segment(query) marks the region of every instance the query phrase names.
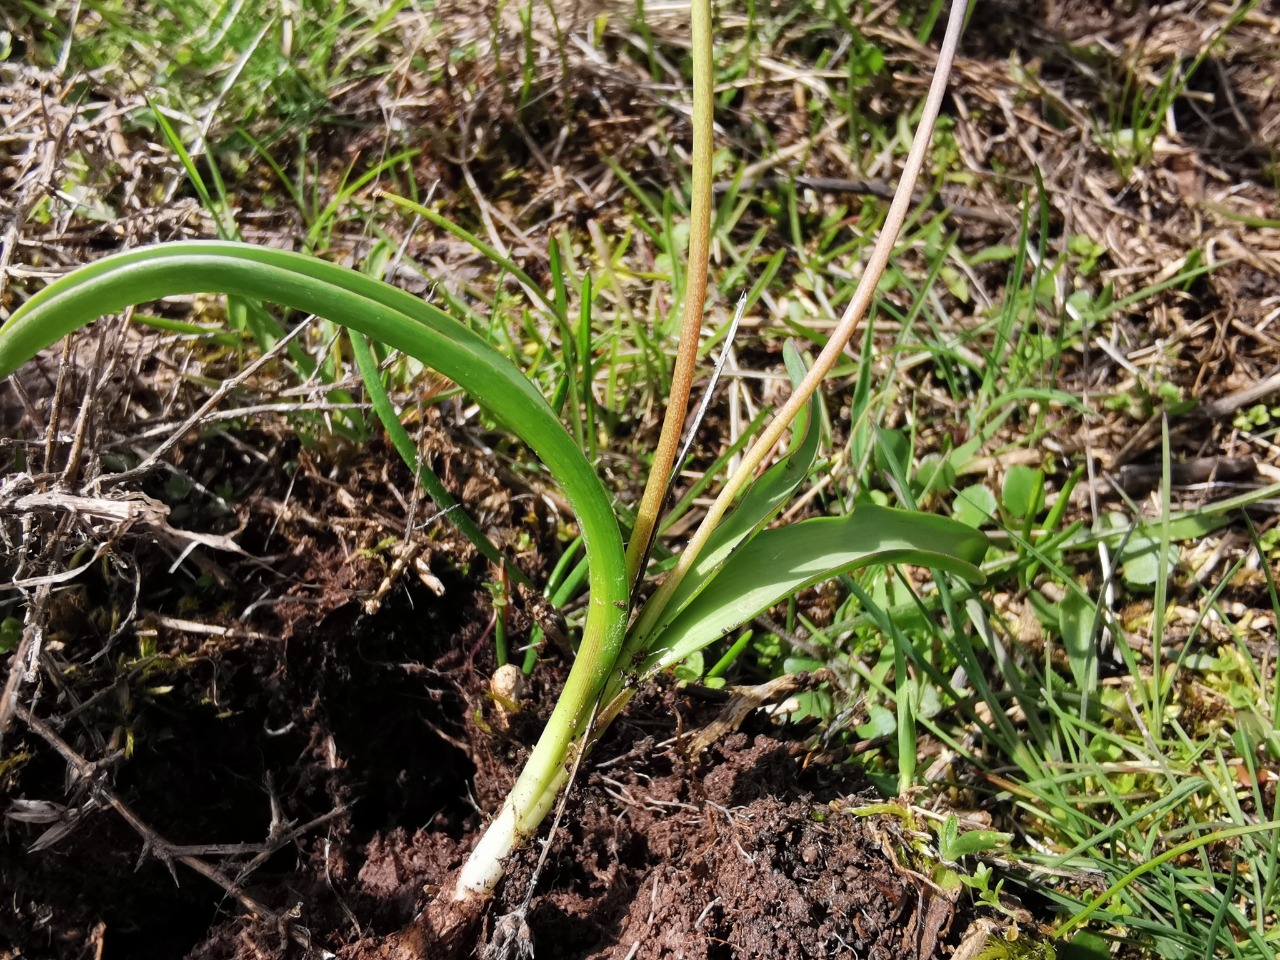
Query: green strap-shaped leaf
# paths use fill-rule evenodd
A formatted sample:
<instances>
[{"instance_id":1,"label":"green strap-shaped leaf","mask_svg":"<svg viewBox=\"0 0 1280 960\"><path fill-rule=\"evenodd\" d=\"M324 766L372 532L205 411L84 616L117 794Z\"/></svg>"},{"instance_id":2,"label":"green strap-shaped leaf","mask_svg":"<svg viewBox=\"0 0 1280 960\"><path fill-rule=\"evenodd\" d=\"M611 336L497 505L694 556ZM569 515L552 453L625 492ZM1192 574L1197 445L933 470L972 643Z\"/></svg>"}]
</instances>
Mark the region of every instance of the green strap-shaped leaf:
<instances>
[{"instance_id":1,"label":"green strap-shaped leaf","mask_svg":"<svg viewBox=\"0 0 1280 960\"><path fill-rule=\"evenodd\" d=\"M978 584L986 580L978 566L990 545L984 534L948 518L864 504L843 517L813 519L760 533L734 553L711 581L681 612L658 627L657 640L644 664L645 672L656 672L675 664L799 590L851 570L875 564L906 563L948 571Z\"/></svg>"},{"instance_id":2,"label":"green strap-shaped leaf","mask_svg":"<svg viewBox=\"0 0 1280 960\"><path fill-rule=\"evenodd\" d=\"M569 741L583 731L599 691L610 675L623 641L628 593L621 536L603 485L545 400L516 367L472 331L430 304L362 274L304 255L229 242L204 241L156 245L111 256L70 273L31 297L0 330L0 377L6 376L42 349L102 315L169 296L200 293L219 293L277 303L340 323L415 357L458 383L494 418L531 447L561 486L580 523L589 561L591 596L579 654L559 702L512 795L524 813L545 806L541 794L562 764Z\"/></svg>"}]
</instances>

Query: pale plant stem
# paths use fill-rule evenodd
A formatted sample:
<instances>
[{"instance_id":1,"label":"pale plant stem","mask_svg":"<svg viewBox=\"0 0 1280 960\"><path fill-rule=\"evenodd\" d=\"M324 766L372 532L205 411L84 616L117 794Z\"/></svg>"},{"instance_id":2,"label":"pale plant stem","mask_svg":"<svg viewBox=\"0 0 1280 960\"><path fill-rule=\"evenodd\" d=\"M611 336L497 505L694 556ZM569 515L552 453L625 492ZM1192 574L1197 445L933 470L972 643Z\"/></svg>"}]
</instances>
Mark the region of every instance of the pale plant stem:
<instances>
[{"instance_id":1,"label":"pale plant stem","mask_svg":"<svg viewBox=\"0 0 1280 960\"><path fill-rule=\"evenodd\" d=\"M678 562L645 607L624 653L642 647L653 633L665 607L738 494L761 465L842 354L871 305L878 283L889 261L912 202L912 195L929 147L964 21L968 0L953 0L943 43L922 115L884 224L862 278L851 301L828 342L799 386L744 456L736 472L730 477L680 556Z\"/></svg>"},{"instance_id":2,"label":"pale plant stem","mask_svg":"<svg viewBox=\"0 0 1280 960\"><path fill-rule=\"evenodd\" d=\"M712 24L710 0L693 0L691 7L691 32L693 52L693 152L689 250L682 324L666 412L627 551L627 572L632 588L643 573L643 567L667 493L689 403L707 291L712 195L713 114L714 110Z\"/></svg>"}]
</instances>

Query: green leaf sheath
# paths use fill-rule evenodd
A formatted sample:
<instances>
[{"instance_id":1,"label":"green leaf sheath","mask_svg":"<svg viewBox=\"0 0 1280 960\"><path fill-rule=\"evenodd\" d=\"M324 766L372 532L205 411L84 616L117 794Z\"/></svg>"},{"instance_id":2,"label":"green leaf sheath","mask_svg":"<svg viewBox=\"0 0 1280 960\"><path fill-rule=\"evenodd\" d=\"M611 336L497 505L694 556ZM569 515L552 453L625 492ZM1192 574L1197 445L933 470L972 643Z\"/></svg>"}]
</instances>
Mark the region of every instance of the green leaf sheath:
<instances>
[{"instance_id":1,"label":"green leaf sheath","mask_svg":"<svg viewBox=\"0 0 1280 960\"><path fill-rule=\"evenodd\" d=\"M668 602L665 613L668 619L676 617L714 578L729 557L779 513L797 488L811 474L817 456L821 431L818 414L818 396L815 392L794 424L792 447L785 456L749 486L737 504L712 533L705 547ZM805 367L796 347L789 340L784 346L784 355L793 387L803 379ZM653 636L636 629L627 641L623 657L628 659L649 646Z\"/></svg>"},{"instance_id":2,"label":"green leaf sheath","mask_svg":"<svg viewBox=\"0 0 1280 960\"><path fill-rule=\"evenodd\" d=\"M0 376L8 375L42 349L102 315L173 295L216 293L253 298L321 316L405 352L458 383L497 421L527 443L561 486L580 523L589 561L591 597L580 651L559 702L520 779L524 796L538 795L538 785L553 782L570 740L584 729L600 690L610 675L623 640L628 592L621 536L606 491L545 400L519 370L473 332L429 303L354 271L299 254L227 242L204 241L156 245L112 256L77 270L46 287L18 309L0 331Z\"/></svg>"}]
</instances>

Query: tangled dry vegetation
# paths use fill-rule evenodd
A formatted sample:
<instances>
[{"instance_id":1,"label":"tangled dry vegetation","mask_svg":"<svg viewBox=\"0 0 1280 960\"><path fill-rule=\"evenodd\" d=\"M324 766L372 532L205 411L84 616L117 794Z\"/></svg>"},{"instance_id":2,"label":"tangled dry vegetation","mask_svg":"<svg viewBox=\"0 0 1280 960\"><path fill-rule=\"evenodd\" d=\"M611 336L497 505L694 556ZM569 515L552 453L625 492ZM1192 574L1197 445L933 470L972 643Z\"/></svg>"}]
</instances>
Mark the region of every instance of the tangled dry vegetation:
<instances>
[{"instance_id":1,"label":"tangled dry vegetation","mask_svg":"<svg viewBox=\"0 0 1280 960\"><path fill-rule=\"evenodd\" d=\"M0 710L0 783L9 798L0 849L0 956L280 956L292 949L359 951L405 922L502 793L538 719L499 712L484 692L495 628L517 638L570 620L519 592L495 607L492 571L418 492L365 418L359 377L319 326L301 324L296 336L321 363L311 378L291 378L281 348L259 358L211 299L194 298L95 326L0 385L0 652L8 659ZM928 184L869 342L883 428L909 430L918 462L971 440L965 412L999 332L991 318L1015 302L1022 339L1007 354L1009 389L1039 392L1027 415L1008 420L961 464L957 481L1001 490L1012 467L1044 468L1048 502L1067 490L1067 520L1159 517L1166 424L1172 507L1189 511L1262 490L1232 521L1177 546L1168 610L1095 567L1079 577L1147 652L1242 639L1269 690L1276 660L1274 493L1280 478L1280 166L1280 20L1268 7L1185 0L1162 5L981 0L961 50ZM158 30L143 13L68 4L49 15L0 13L12 49L0 72L0 317L65 270L113 250L161 240L229 235L363 266L381 248L388 279L455 308L554 390L554 335L521 307L521 286L469 243L386 202L383 193L409 194L463 225L549 287L553 245L594 275L593 323L599 330L591 440L602 472L624 502L634 499L661 408L666 317L678 293L687 114L681 11L535 6L449 4L349 22L321 55L303 20L277 19L243 55L168 63L171 47L119 40L121 25ZM698 434L702 469L777 395L779 345L787 334L820 338L832 324L905 150L903 116L923 98L934 54L887 4L855 4L856 43L804 13L720 11L719 197L711 312L720 330L740 292L771 275L749 307L718 406ZM573 522L556 491L443 382L396 360L405 421L452 491L536 584L553 575ZM544 956L666 957L644 925L675 922L619 902L618 888L660 899L652 862L608 845L584 798L582 847L622 863L538 896ZM587 797L639 808L760 805L771 828L792 796L744 795L737 782L701 795L661 779L683 761L661 742L686 733L639 718L604 759ZM875 861L884 893L858 900L883 929L863 933L864 949L908 949L939 957L960 946L975 912L938 912L925 895L895 916L908 864ZM1214 679L1185 673L1174 698L1189 735L1224 749L1237 703ZM921 792L920 804L1038 840L1015 807L962 786ZM1019 644L1046 650L1027 585L1001 585L992 604ZM1272 746L1250 760L1224 753L1267 819L1280 765ZM802 728L779 754L819 763L873 752L882 742L819 745ZM836 450L849 439L854 363L827 395ZM867 466L836 458L801 509L813 511ZM731 739L717 754L738 779L768 748ZM665 794L642 774L614 779L605 764L647 751ZM526 696L536 713L563 674L552 651ZM1051 904L1027 893L1010 914L1028 929L1049 921ZM1021 249L1042 266L1031 290L997 251ZM411 726L436 738L431 756L406 756L399 730ZM924 738L925 767L950 772L959 764L938 739ZM754 956L856 948L763 940ZM803 653L826 656L792 621L776 633ZM819 591L802 611L829 624L837 601ZM680 937L727 919L708 907ZM824 802L854 788L804 782ZM186 168L157 117L171 123L190 158ZM678 859L689 841L664 835L662 856ZM651 702L678 712L688 704L669 691ZM789 775L781 767L762 780L782 791ZM924 299L928 323L907 322Z\"/></svg>"}]
</instances>

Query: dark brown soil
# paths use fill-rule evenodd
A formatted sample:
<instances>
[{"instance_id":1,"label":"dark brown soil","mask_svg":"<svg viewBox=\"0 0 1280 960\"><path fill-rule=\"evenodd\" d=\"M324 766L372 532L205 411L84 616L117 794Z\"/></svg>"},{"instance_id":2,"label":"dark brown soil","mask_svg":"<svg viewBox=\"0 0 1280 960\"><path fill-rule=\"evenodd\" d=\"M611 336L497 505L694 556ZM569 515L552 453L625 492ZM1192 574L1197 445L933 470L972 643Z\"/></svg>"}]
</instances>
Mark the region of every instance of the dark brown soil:
<instances>
[{"instance_id":1,"label":"dark brown soil","mask_svg":"<svg viewBox=\"0 0 1280 960\"><path fill-rule=\"evenodd\" d=\"M930 887L894 862L892 850L904 848L890 820L859 820L848 811L860 800L844 792L857 784L802 773L798 748L767 732L731 735L695 764L681 758L679 743L661 750L646 736L619 763L595 772L570 806L565 829L529 911L529 924L539 957L685 958L933 957L937 936L953 917L950 903L936 904ZM531 851L507 883L504 899L511 908L525 889Z\"/></svg>"},{"instance_id":2,"label":"dark brown soil","mask_svg":"<svg viewBox=\"0 0 1280 960\"><path fill-rule=\"evenodd\" d=\"M469 549L440 523L420 545L436 583L402 576L374 614L364 608L388 572L387 555L355 548L383 538L379 522L405 528L389 489L410 489L406 470L384 466L376 447L355 456L331 451L351 495L338 496L307 450L250 431L241 440L298 460L286 506L262 493L242 498L237 516L184 515L188 528L231 529L249 554L272 563L216 555L217 583L206 590L164 574L173 556L125 536L122 555L139 556L140 597L118 576L87 577L50 610L49 667L25 689L21 709L4 738L6 811L0 842L0 939L13 957L106 958L379 957L387 938L408 927L458 867L511 784L562 683L565 660L551 652L535 672L521 712L509 717L486 694L493 653L487 567L462 562ZM812 730L778 725L760 711L694 758L689 744L719 714L724 696L670 686L646 692L612 728L584 767L527 909L528 934L540 958L933 956L964 932L951 904L910 868L912 843L892 819L856 817L849 810L877 798L854 767L807 762ZM518 856L492 910L465 934L463 957L488 944L501 917L525 903L540 843ZM465 444L440 437L449 457L448 482L478 502L499 483ZM501 543L554 527L508 497L494 499L484 517ZM215 438L183 452L184 467L203 484L223 475L228 452ZM547 534L525 539L521 563L543 578L557 548ZM103 620L134 602L145 612L131 636L109 641ZM517 643L529 634L516 603L509 619ZM196 604L211 636L183 617Z\"/></svg>"},{"instance_id":3,"label":"dark brown soil","mask_svg":"<svg viewBox=\"0 0 1280 960\"><path fill-rule=\"evenodd\" d=\"M179 690L138 705L129 725L139 749L103 764L100 780L159 836L173 844L202 844L195 853L233 879L257 850L228 857L211 845L259 842L278 808L276 830L331 815L272 854L243 880L245 892L289 921L257 923L213 884L175 863L171 872L111 810L85 808L94 791L82 784L63 794L63 763L38 751L21 772L22 794L82 809L78 826L48 849L28 850L51 825L8 821L0 857L0 881L12 895L0 921L0 936L23 956L244 958L306 954L297 941L351 958L375 956L383 937L405 927L461 863L483 820L473 805L494 810L540 723L518 715L504 735L497 708L483 698L484 675L450 640L465 624L448 621L446 600L413 596L370 618L346 605L285 641L250 643L218 657L220 708L198 705L192 677ZM907 866L910 844L892 819L855 817L849 810L877 798L855 772L805 764L804 739L759 717L691 760L687 735L715 717L715 707L672 688L650 691L600 744L574 792L526 914L538 958L928 957L964 929L953 921L953 906ZM519 856L475 942L478 947L491 938L495 918L521 906L527 893L539 846ZM62 734L90 759L98 759L85 725L72 721Z\"/></svg>"}]
</instances>

